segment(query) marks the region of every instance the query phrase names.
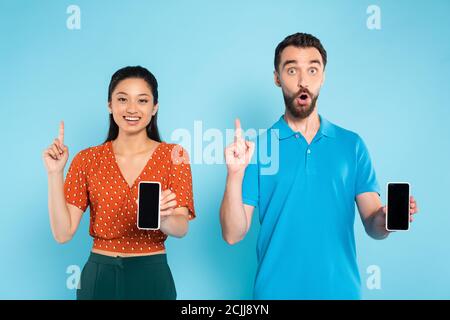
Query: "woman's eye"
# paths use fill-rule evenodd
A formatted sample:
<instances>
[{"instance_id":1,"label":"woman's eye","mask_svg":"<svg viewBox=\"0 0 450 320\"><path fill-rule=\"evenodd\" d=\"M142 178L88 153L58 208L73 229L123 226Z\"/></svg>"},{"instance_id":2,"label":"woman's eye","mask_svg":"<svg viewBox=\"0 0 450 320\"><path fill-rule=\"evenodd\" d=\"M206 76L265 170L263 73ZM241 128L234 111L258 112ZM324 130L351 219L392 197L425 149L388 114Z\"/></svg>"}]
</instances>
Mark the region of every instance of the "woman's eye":
<instances>
[{"instance_id":1,"label":"woman's eye","mask_svg":"<svg viewBox=\"0 0 450 320\"><path fill-rule=\"evenodd\" d=\"M149 103L148 102L148 100L146 99L140 99L139 102L143 104Z\"/></svg>"},{"instance_id":2,"label":"woman's eye","mask_svg":"<svg viewBox=\"0 0 450 320\"><path fill-rule=\"evenodd\" d=\"M120 102L124 102L127 100L125 98L121 97L119 97L118 100Z\"/></svg>"}]
</instances>

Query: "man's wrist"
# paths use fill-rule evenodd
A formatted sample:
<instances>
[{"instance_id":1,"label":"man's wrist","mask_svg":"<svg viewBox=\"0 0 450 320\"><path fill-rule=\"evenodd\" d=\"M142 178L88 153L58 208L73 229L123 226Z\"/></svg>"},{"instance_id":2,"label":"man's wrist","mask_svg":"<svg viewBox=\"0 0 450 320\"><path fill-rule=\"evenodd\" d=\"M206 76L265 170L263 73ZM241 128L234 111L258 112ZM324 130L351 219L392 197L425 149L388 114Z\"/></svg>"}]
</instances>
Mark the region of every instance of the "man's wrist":
<instances>
[{"instance_id":1,"label":"man's wrist","mask_svg":"<svg viewBox=\"0 0 450 320\"><path fill-rule=\"evenodd\" d=\"M227 177L227 181L230 182L242 182L245 174L245 173L244 169L243 171L232 172L228 172Z\"/></svg>"}]
</instances>

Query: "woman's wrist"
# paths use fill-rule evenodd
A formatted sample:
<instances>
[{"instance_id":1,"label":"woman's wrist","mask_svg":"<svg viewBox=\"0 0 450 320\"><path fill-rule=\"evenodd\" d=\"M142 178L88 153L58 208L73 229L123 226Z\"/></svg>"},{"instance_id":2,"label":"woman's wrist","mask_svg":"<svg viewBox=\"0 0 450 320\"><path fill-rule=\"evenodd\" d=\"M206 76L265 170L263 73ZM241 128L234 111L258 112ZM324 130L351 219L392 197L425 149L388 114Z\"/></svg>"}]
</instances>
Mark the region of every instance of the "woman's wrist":
<instances>
[{"instance_id":1,"label":"woman's wrist","mask_svg":"<svg viewBox=\"0 0 450 320\"><path fill-rule=\"evenodd\" d=\"M61 178L65 175L64 174L63 170L59 171L52 171L48 172L48 178L51 179L56 179Z\"/></svg>"}]
</instances>

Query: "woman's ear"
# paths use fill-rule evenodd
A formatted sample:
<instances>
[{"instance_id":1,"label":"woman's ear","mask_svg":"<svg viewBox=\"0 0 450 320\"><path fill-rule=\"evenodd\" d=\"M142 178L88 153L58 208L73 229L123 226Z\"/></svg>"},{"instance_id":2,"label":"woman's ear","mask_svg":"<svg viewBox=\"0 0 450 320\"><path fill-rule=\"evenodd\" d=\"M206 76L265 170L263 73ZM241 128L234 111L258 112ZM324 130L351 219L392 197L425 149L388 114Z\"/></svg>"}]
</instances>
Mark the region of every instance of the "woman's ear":
<instances>
[{"instance_id":1,"label":"woman's ear","mask_svg":"<svg viewBox=\"0 0 450 320\"><path fill-rule=\"evenodd\" d=\"M281 87L281 84L278 72L275 69L274 74L274 81L276 86Z\"/></svg>"},{"instance_id":2,"label":"woman's ear","mask_svg":"<svg viewBox=\"0 0 450 320\"><path fill-rule=\"evenodd\" d=\"M111 115L112 113L112 108L110 100L108 103L108 110Z\"/></svg>"},{"instance_id":3,"label":"woman's ear","mask_svg":"<svg viewBox=\"0 0 450 320\"><path fill-rule=\"evenodd\" d=\"M155 116L156 112L157 113L159 106L158 102L157 105L156 103L153 107L152 114L152 116Z\"/></svg>"}]
</instances>

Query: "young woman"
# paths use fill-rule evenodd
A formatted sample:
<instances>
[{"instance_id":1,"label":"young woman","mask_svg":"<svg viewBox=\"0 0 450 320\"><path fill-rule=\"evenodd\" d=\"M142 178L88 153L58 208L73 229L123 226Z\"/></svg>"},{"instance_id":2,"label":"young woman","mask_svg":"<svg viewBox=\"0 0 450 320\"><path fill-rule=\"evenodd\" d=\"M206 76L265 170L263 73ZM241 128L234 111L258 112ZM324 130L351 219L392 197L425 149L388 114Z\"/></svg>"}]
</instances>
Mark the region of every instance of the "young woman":
<instances>
[{"instance_id":1,"label":"young woman","mask_svg":"<svg viewBox=\"0 0 450 320\"><path fill-rule=\"evenodd\" d=\"M110 124L108 136L103 144L85 149L75 155L69 168L65 181L63 171L69 156L67 147L64 143L64 122L60 123L59 136L44 152L43 157L48 174L49 192L48 202L51 228L57 242L64 243L70 240L78 228L83 212L90 206L90 234L93 238L93 247L89 258L81 274L80 287L77 291L77 299L176 299L176 291L171 272L167 262L164 243L168 236L182 237L188 232L188 221L195 217L193 200L191 171L187 152L179 145L161 142L157 126L158 94L156 78L146 69L138 66L121 68L112 76L108 93L108 105ZM137 228L138 185L139 181L159 181L162 189L160 208L161 224L160 230L148 231Z\"/></svg>"}]
</instances>

